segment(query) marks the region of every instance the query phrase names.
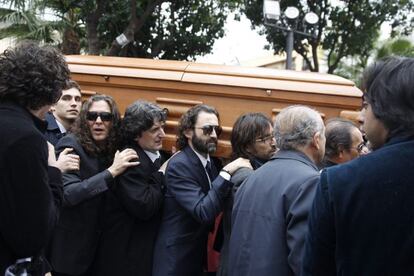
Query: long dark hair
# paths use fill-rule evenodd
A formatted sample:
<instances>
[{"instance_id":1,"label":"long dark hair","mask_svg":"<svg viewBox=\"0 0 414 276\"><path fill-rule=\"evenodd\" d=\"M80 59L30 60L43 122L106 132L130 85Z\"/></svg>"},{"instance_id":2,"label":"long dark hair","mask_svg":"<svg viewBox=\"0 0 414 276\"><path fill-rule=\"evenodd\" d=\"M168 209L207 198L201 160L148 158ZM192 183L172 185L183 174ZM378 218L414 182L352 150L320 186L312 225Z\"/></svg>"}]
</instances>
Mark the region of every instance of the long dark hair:
<instances>
[{"instance_id":1,"label":"long dark hair","mask_svg":"<svg viewBox=\"0 0 414 276\"><path fill-rule=\"evenodd\" d=\"M240 116L236 121L233 126L231 137L231 143L233 154L234 159L241 157L251 159L255 157L250 153L248 151L248 147L254 145L259 137L263 137L272 124L271 120L262 113L248 113Z\"/></svg>"},{"instance_id":2,"label":"long dark hair","mask_svg":"<svg viewBox=\"0 0 414 276\"><path fill-rule=\"evenodd\" d=\"M101 155L106 155L112 159L113 156L118 146L118 138L120 122L120 114L117 106L115 102L112 97L105 95L94 95L84 102L81 109L79 116L75 122L74 126L71 131L75 135L85 151L94 156ZM109 106L113 115L112 126L109 132L108 136L103 145L98 146L94 140L91 133L86 116L86 115L90 108L93 103L100 101L105 101Z\"/></svg>"},{"instance_id":3,"label":"long dark hair","mask_svg":"<svg viewBox=\"0 0 414 276\"><path fill-rule=\"evenodd\" d=\"M373 113L386 127L389 131L388 139L396 135L414 135L414 58L394 57L385 59L376 62L366 69L363 76L362 87L364 91L364 98L371 106Z\"/></svg>"}]
</instances>

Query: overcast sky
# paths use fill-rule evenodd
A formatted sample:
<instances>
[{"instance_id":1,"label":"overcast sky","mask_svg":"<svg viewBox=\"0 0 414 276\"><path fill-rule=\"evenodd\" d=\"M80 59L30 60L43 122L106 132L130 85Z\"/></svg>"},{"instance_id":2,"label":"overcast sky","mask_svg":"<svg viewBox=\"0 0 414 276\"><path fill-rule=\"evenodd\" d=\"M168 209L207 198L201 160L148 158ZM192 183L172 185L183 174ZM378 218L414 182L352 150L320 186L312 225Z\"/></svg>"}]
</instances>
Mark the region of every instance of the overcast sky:
<instances>
[{"instance_id":1,"label":"overcast sky","mask_svg":"<svg viewBox=\"0 0 414 276\"><path fill-rule=\"evenodd\" d=\"M197 62L201 62L221 64L229 64L236 65L241 61L250 60L262 56L269 55L270 51L264 50L264 45L266 45L266 41L265 37L258 34L256 30L251 30L251 23L243 14L240 21L234 20L234 15L230 15L227 20L225 27L226 33L224 37L216 41L214 45L212 54L197 58Z\"/></svg>"},{"instance_id":2,"label":"overcast sky","mask_svg":"<svg viewBox=\"0 0 414 276\"><path fill-rule=\"evenodd\" d=\"M252 30L250 21L245 16L241 16L241 21L234 20L234 15L229 15L225 27L226 35L222 38L217 40L214 45L212 53L202 57L197 58L197 62L198 62L233 65L238 65L240 62L271 55L271 51L264 50L264 45L266 45L266 41L265 36L260 36L256 30ZM390 36L390 26L386 23L384 23L381 29L381 35L380 40L384 40Z\"/></svg>"}]
</instances>

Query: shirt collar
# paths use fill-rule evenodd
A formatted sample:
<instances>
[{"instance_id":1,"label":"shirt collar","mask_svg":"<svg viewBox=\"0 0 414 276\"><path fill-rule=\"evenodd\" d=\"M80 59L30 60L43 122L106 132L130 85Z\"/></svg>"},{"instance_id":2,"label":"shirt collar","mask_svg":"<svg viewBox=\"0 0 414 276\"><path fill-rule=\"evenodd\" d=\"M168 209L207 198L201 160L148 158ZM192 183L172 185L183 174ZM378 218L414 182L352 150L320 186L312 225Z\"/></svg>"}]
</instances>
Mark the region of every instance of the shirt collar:
<instances>
[{"instance_id":1,"label":"shirt collar","mask_svg":"<svg viewBox=\"0 0 414 276\"><path fill-rule=\"evenodd\" d=\"M155 160L157 160L160 156L160 155L159 151L154 152L156 153L148 151L144 150L144 151L154 164Z\"/></svg>"},{"instance_id":2,"label":"shirt collar","mask_svg":"<svg viewBox=\"0 0 414 276\"><path fill-rule=\"evenodd\" d=\"M209 155L207 155L207 158L206 158L200 154L192 148L191 148L195 153L200 160L204 168L205 166L206 168L207 162L211 162L210 159Z\"/></svg>"},{"instance_id":3,"label":"shirt collar","mask_svg":"<svg viewBox=\"0 0 414 276\"><path fill-rule=\"evenodd\" d=\"M58 127L59 127L60 132L62 133L66 133L66 130L64 126L56 119L55 118Z\"/></svg>"}]
</instances>

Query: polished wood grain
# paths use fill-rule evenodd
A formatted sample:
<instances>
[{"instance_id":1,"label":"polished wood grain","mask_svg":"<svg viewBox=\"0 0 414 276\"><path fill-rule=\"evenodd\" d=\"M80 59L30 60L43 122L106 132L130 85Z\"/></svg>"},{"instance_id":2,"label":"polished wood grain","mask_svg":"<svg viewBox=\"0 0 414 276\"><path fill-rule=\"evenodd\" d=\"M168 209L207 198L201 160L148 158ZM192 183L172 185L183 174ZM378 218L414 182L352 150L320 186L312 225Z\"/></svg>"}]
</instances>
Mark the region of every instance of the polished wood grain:
<instances>
[{"instance_id":1,"label":"polished wood grain","mask_svg":"<svg viewBox=\"0 0 414 276\"><path fill-rule=\"evenodd\" d=\"M81 86L84 99L96 93L107 94L113 96L117 102L122 113L130 103L139 99L153 102L169 110L164 149L169 150L173 149L179 118L192 106L202 103L216 107L220 114L220 119L224 129L219 141L219 147L216 155L227 158L231 155L231 146L229 140L232 126L237 117L246 112L262 112L273 119L281 109L289 105L302 104L310 106L319 111L324 119L341 116L356 121L359 115L362 92L350 81L334 75L263 68L204 64L180 61L151 60L147 59L93 56L66 56L73 77Z\"/></svg>"}]
</instances>

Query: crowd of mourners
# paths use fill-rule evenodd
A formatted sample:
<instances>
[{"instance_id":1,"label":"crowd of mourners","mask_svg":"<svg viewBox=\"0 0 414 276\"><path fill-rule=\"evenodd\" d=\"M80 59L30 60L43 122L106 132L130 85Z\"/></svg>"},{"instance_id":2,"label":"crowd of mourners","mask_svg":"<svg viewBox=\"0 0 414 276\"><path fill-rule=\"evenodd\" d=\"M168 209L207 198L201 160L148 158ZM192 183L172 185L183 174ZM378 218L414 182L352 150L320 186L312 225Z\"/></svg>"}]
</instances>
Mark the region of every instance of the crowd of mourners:
<instances>
[{"instance_id":1,"label":"crowd of mourners","mask_svg":"<svg viewBox=\"0 0 414 276\"><path fill-rule=\"evenodd\" d=\"M317 111L308 106L294 105L283 108L274 121L261 113L247 113L240 116L233 125L231 136L232 161L224 164L214 156L222 129L219 114L214 107L202 104L194 106L182 115L178 125L176 153L162 152L168 110L147 101L137 101L128 106L122 117L113 98L106 95L93 95L82 103L81 88L72 79L64 57L54 48L24 41L0 55L0 275L30 275L75 276L104 275L181 276L216 275L224 276L309 275L414 275L414 58L394 57L376 62L366 69L362 77L363 95L359 125L342 118L333 118L324 122Z\"/></svg>"}]
</instances>

